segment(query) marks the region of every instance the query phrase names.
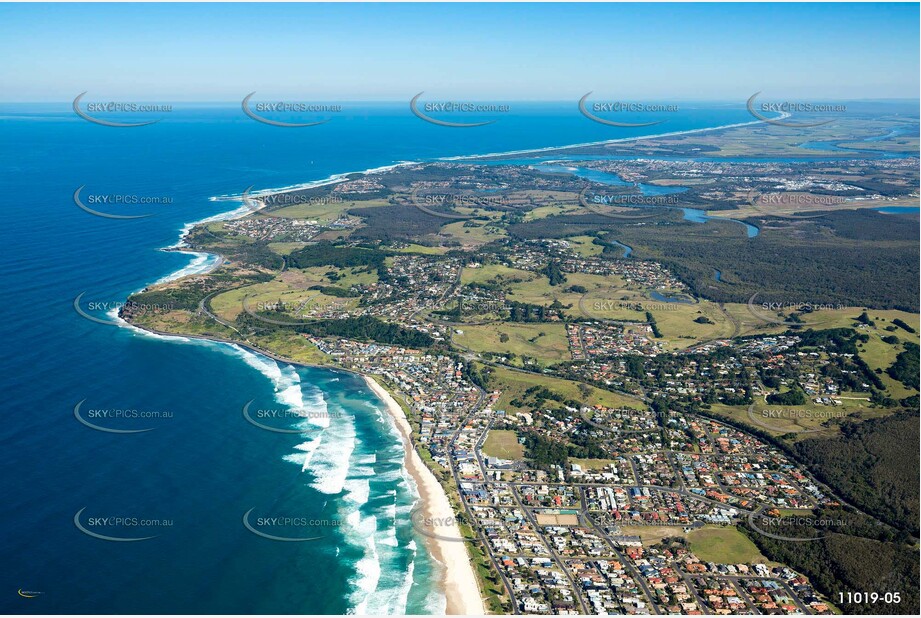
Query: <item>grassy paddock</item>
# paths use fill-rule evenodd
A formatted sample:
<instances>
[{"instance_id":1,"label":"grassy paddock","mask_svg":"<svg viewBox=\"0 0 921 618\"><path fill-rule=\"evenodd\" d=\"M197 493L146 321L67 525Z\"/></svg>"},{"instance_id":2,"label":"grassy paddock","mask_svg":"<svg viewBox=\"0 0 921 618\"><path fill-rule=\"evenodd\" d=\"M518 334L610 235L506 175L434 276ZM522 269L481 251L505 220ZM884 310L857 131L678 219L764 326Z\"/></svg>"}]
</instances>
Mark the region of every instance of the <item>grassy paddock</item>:
<instances>
[{"instance_id":1,"label":"grassy paddock","mask_svg":"<svg viewBox=\"0 0 921 618\"><path fill-rule=\"evenodd\" d=\"M532 356L545 365L570 359L564 324L558 323L495 323L483 325L467 325L460 328L464 333L453 335L453 341L459 345L478 352L513 353L519 356Z\"/></svg>"},{"instance_id":2,"label":"grassy paddock","mask_svg":"<svg viewBox=\"0 0 921 618\"><path fill-rule=\"evenodd\" d=\"M487 455L504 459L521 460L524 458L524 447L518 441L516 431L491 429L488 434L482 448L482 452Z\"/></svg>"},{"instance_id":3,"label":"grassy paddock","mask_svg":"<svg viewBox=\"0 0 921 618\"><path fill-rule=\"evenodd\" d=\"M533 386L542 386L562 395L566 398L580 401L588 405L601 405L613 408L626 407L643 410L647 408L643 402L628 396L588 386L588 395L584 396L579 388L580 383L544 375L516 371L502 367L489 367L493 371L491 387L500 389L502 393L495 407L501 409L516 411L528 411L529 407L517 408L511 405L511 401L522 396L527 389Z\"/></svg>"},{"instance_id":4,"label":"grassy paddock","mask_svg":"<svg viewBox=\"0 0 921 618\"><path fill-rule=\"evenodd\" d=\"M687 536L692 552L705 562L712 562L724 564L757 563L766 563L767 559L762 555L752 541L745 536L734 526L726 527L712 527L708 526L690 532Z\"/></svg>"}]
</instances>

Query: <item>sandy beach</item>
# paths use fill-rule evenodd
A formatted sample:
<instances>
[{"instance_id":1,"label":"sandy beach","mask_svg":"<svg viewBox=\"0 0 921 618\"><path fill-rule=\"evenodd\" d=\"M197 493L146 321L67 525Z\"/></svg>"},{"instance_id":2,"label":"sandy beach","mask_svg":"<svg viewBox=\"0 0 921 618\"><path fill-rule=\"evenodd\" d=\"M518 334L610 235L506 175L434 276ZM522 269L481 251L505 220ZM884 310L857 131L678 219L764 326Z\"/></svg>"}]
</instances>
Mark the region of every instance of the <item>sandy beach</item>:
<instances>
[{"instance_id":1,"label":"sandy beach","mask_svg":"<svg viewBox=\"0 0 921 618\"><path fill-rule=\"evenodd\" d=\"M466 548L467 543L426 536L425 541L433 557L445 567L444 588L447 602L446 615L482 615L486 613L472 565ZM364 375L366 382L371 390L385 403L399 430L406 450L405 466L417 484L424 516L430 518L439 518L443 521L456 516L442 487L412 446L410 425L402 409L389 393L374 380ZM455 525L452 531L445 530L445 536L460 538L461 534Z\"/></svg>"}]
</instances>

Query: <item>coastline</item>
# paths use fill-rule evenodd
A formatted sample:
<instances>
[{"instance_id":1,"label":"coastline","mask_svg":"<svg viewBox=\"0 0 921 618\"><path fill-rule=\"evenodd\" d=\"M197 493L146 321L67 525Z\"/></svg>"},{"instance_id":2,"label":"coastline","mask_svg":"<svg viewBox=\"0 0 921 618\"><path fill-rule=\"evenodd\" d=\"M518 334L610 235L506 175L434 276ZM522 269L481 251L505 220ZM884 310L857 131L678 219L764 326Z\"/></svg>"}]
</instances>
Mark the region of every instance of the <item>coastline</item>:
<instances>
[{"instance_id":1,"label":"coastline","mask_svg":"<svg viewBox=\"0 0 921 618\"><path fill-rule=\"evenodd\" d=\"M232 194L209 197L209 201L231 201L238 202L247 197L251 200L260 202L264 208L264 203L258 198L263 198L294 191L316 188L345 182L349 176L354 174L367 175L390 170L405 166L423 163L423 161L402 161L395 163L366 169L334 174L322 179L281 187L262 189L248 194L249 189L239 194ZM188 224L184 231L190 230L192 226L208 221L215 220L219 217L233 214L240 210L244 211L237 217L230 217L230 219L240 218L253 212L244 204L239 208L208 219Z\"/></svg>"},{"instance_id":2,"label":"coastline","mask_svg":"<svg viewBox=\"0 0 921 618\"><path fill-rule=\"evenodd\" d=\"M278 194L336 184L346 181L348 176L356 174L367 175L406 166L422 164L428 162L456 162L519 155L550 153L573 149L644 140L736 128L765 123L759 119L742 123L737 123L639 136L619 138L557 146L467 155L461 155L446 157L437 157L428 160L412 161L404 161L372 168L334 174L322 179L287 186L257 190L249 195L250 199L256 200ZM241 201L245 193L213 196L208 201ZM244 204L240 217L251 213ZM777 119L783 119L792 115L784 111ZM208 221L204 220L189 224L188 229L192 226ZM236 209L225 215L233 213L241 209Z\"/></svg>"},{"instance_id":3,"label":"coastline","mask_svg":"<svg viewBox=\"0 0 921 618\"><path fill-rule=\"evenodd\" d=\"M185 241L185 237L195 226L220 221L231 221L243 218L265 208L264 198L293 191L314 188L336 184L346 181L348 176L356 174L367 175L406 166L424 163L424 161L402 161L395 163L356 171L333 174L325 178L283 187L263 189L248 195L248 199L260 205L255 210L246 204L248 189L240 194L223 195L210 197L208 201L243 201L240 207L185 224L179 232L179 239L176 243L160 250L184 253L195 257L206 256L215 258L214 262L201 269L185 273L189 265L165 276L141 289L174 281L185 276L205 274L218 269L226 260L222 255L191 250ZM759 124L761 120L649 135L621 138L560 146L450 157L439 157L431 160L445 162L471 160L526 154L554 153L558 151L594 146L651 139L734 128ZM779 119L790 117L789 113L783 112Z\"/></svg>"},{"instance_id":4,"label":"coastline","mask_svg":"<svg viewBox=\"0 0 921 618\"><path fill-rule=\"evenodd\" d=\"M247 343L203 335L188 335L158 331L142 327L125 320L114 309L114 325L129 329L140 335L182 342L199 342L222 344L244 349L282 363L345 372L361 376L369 388L381 401L397 427L404 449L404 467L416 484L424 517L436 519L454 519L456 515L442 486L422 460L412 443L410 425L403 410L390 393L371 376L333 365L319 365L294 361ZM161 250L185 253L192 256L191 263L141 289L163 284L191 275L200 275L219 269L226 261L223 255L193 250L184 239L196 225L214 222L239 219L265 207L263 198L276 194L339 183L354 174L366 175L404 166L419 164L424 161L405 161L360 171L336 174L324 179L285 187L260 190L248 197L260 206L255 210L244 202L240 207L183 225L177 243ZM450 615L486 615L486 605L465 543L425 536L424 543L431 557L444 566L444 576L440 583L446 599L445 614ZM615 139L583 144L449 158L437 158L433 161L467 160L519 154L553 152L609 143L635 141L667 136L718 130L761 123L760 121L689 130L664 134ZM209 201L242 201L245 195L212 196ZM198 257L203 257L203 267L188 271ZM455 522L452 536L459 539L462 535Z\"/></svg>"},{"instance_id":5,"label":"coastline","mask_svg":"<svg viewBox=\"0 0 921 618\"><path fill-rule=\"evenodd\" d=\"M444 566L443 588L446 598L446 615L485 615L485 607L467 549L466 543L426 536L425 543L432 557ZM405 450L404 466L416 483L425 517L445 520L456 516L442 487L416 451L411 441L411 428L403 410L386 389L370 376L361 374L367 385L382 402L398 428ZM455 523L452 535L456 538L462 537Z\"/></svg>"},{"instance_id":6,"label":"coastline","mask_svg":"<svg viewBox=\"0 0 921 618\"><path fill-rule=\"evenodd\" d=\"M362 378L368 387L383 404L398 430L404 450L404 468L413 479L416 485L423 514L427 518L444 520L455 519L456 515L443 488L415 450L411 438L411 428L403 410L390 393L371 376L338 366L306 363L283 357L252 345L235 341L201 335L182 335L153 330L133 324L115 315L115 325L131 330L139 335L185 343L196 342L227 345L248 351L282 363L298 366L345 372ZM431 557L444 567L444 574L440 586L446 600L445 615L486 615L486 609L465 543L424 535L423 541ZM452 538L462 538L455 523L450 533Z\"/></svg>"},{"instance_id":7,"label":"coastline","mask_svg":"<svg viewBox=\"0 0 921 618\"><path fill-rule=\"evenodd\" d=\"M580 143L561 146L540 148L473 155L464 155L453 157L443 157L435 160L440 161L457 161L504 157L510 155L515 155L547 153L554 153L565 150L644 140L705 132L749 126L764 123L760 120L755 120L742 123L737 123L712 127L707 127L640 136L617 138L593 142ZM784 111L777 119L781 119L791 116Z\"/></svg>"}]
</instances>

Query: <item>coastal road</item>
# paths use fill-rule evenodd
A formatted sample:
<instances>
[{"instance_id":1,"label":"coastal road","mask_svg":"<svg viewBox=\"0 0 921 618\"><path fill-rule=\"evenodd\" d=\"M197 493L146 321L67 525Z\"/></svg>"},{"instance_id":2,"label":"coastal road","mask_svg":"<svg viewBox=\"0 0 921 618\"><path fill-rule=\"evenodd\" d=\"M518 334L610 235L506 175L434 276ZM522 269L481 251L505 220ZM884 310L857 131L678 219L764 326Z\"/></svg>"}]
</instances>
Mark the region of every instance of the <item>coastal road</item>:
<instances>
[{"instance_id":1,"label":"coastal road","mask_svg":"<svg viewBox=\"0 0 921 618\"><path fill-rule=\"evenodd\" d=\"M208 303L212 297L219 293L220 292L213 292L204 297L199 303L198 308L199 313L206 315L220 324L232 330L242 337L246 342L247 340L245 335L236 328L233 324L226 321L219 317L210 310Z\"/></svg>"},{"instance_id":2,"label":"coastal road","mask_svg":"<svg viewBox=\"0 0 921 618\"><path fill-rule=\"evenodd\" d=\"M461 480L456 469L454 459L454 453L457 437L470 420L480 411L486 395L485 391L475 384L478 394L478 399L472 410L454 432L447 445L448 460L451 474L458 492L458 497L467 518L492 566L502 581L512 606L512 612L519 611L519 606L512 587L493 552L491 547L461 491ZM479 461L478 448L474 449ZM484 469L480 463L481 474ZM481 443L482 439L475 446Z\"/></svg>"}]
</instances>

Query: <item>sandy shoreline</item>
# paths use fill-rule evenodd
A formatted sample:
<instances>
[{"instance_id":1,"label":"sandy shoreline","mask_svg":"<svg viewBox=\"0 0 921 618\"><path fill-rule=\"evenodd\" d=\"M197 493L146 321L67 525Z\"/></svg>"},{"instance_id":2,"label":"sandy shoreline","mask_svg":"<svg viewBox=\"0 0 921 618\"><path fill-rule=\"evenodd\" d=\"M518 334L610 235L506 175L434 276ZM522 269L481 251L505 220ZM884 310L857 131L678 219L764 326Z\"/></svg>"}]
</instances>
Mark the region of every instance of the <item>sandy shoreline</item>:
<instances>
[{"instance_id":1,"label":"sandy shoreline","mask_svg":"<svg viewBox=\"0 0 921 618\"><path fill-rule=\"evenodd\" d=\"M455 161L472 160L486 158L499 158L511 155L537 154L591 147L620 143L646 140L727 129L749 126L763 123L762 119L738 123L693 129L689 129L649 135L615 138L593 142L587 142L555 147L547 147L473 155L463 155L452 157L442 157L436 160L443 161ZM789 117L791 114L784 112L777 120Z\"/></svg>"},{"instance_id":2,"label":"sandy shoreline","mask_svg":"<svg viewBox=\"0 0 921 618\"><path fill-rule=\"evenodd\" d=\"M634 141L638 141L735 128L765 123L761 119L739 123L707 127L631 137L615 138L592 142L586 142L566 145L478 154L437 157L431 160L405 161L366 169L334 174L322 179L281 187L262 189L251 195L249 199L254 199L301 190L316 188L345 181L347 177L354 174L367 175L411 165L417 165L429 162L455 162L488 158L498 158L516 155L551 153L560 151ZM242 194L211 196L210 201L239 201L243 198ZM792 114L784 112L776 120L787 118ZM252 213L246 212L238 216L242 217Z\"/></svg>"},{"instance_id":3,"label":"sandy shoreline","mask_svg":"<svg viewBox=\"0 0 921 618\"><path fill-rule=\"evenodd\" d=\"M485 609L465 543L426 536L425 541L432 556L445 567L444 589L447 602L446 615L485 615ZM384 402L400 433L406 450L405 467L417 484L424 517L439 518L443 521L456 517L444 490L413 447L411 440L411 428L402 409L392 396L373 379L367 376L363 376L370 389ZM461 535L455 524L455 529L449 533L451 537L460 539Z\"/></svg>"},{"instance_id":4,"label":"sandy shoreline","mask_svg":"<svg viewBox=\"0 0 921 618\"><path fill-rule=\"evenodd\" d=\"M372 391L381 399L399 431L405 452L404 463L405 468L415 481L420 496L419 503L424 517L442 521L453 520L456 516L442 487L412 446L410 425L402 409L389 393L370 376L332 365L316 365L287 359L244 343L212 337L161 332L135 325L115 315L112 324L133 330L139 334L152 337L218 343L239 347L283 363L349 373L361 376ZM443 526L440 531L447 536L447 540L425 535L424 541L431 556L444 567L444 577L441 583L446 599L445 615L486 615L485 607L465 543L448 539L461 538L461 534L456 525L451 529Z\"/></svg>"}]
</instances>

